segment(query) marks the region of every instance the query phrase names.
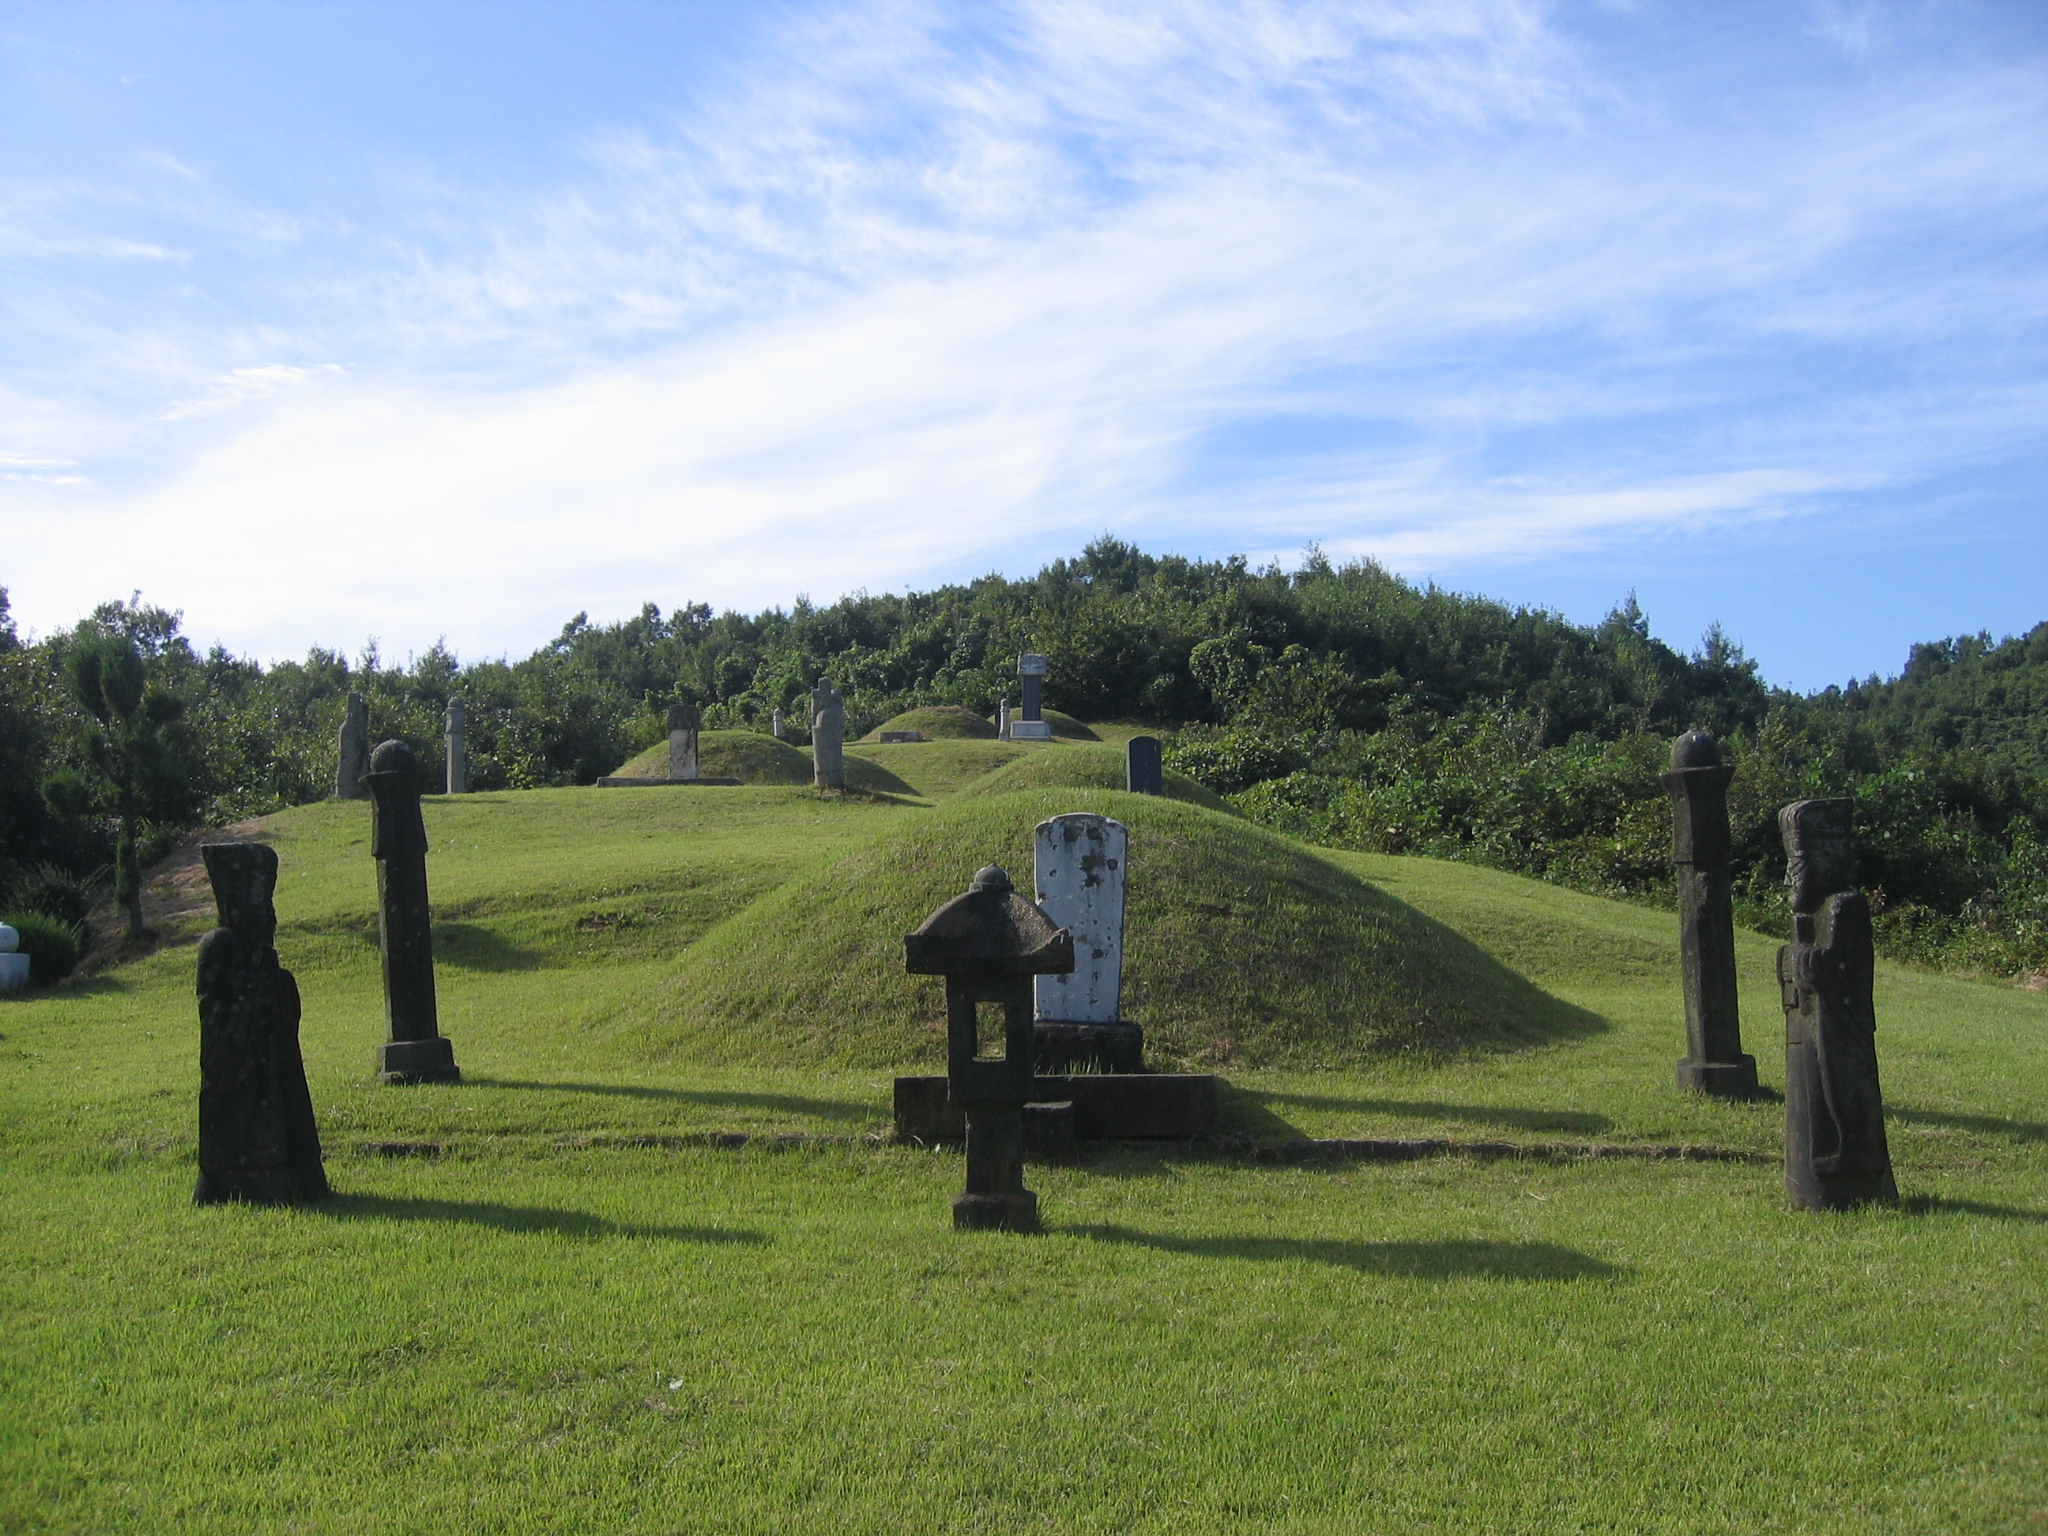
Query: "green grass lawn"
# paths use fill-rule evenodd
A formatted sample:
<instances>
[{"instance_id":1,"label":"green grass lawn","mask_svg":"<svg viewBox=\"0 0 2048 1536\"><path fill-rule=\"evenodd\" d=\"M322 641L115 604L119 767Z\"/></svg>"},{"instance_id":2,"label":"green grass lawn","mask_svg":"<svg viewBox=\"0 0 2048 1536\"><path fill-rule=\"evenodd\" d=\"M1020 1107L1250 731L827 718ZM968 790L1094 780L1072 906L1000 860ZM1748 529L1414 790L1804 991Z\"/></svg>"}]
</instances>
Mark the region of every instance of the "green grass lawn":
<instances>
[{"instance_id":1,"label":"green grass lawn","mask_svg":"<svg viewBox=\"0 0 2048 1536\"><path fill-rule=\"evenodd\" d=\"M338 1199L306 1211L191 1208L197 1063L192 891L158 893L176 937L154 956L0 1009L1 1529L70 1531L541 1532L904 1531L2038 1531L2048 1519L2048 997L1880 966L1879 1044L1904 1207L1822 1218L1784 1212L1771 1165L1442 1159L1399 1165L1272 1165L1190 1148L1108 1148L1030 1173L1048 1229L1033 1238L949 1230L960 1157L887 1145L888 1068L709 1065L718 1053L651 1049L697 941L791 880L814 880L949 814L885 797L762 789L549 791L428 801L443 1019L467 1078L460 1086L382 1089L368 1075L381 1027L365 808L306 806L265 824L282 857L279 950L305 990L307 1065ZM1769 1151L1780 1110L1679 1098L1674 924L1668 916L1436 861L1310 854L1446 926L1591 1026L1545 1043L1308 1070L1231 1070L1233 1122L1262 1136L1444 1136L1537 1144L1679 1142ZM1772 1085L1782 1070L1768 940L1742 940L1744 1033ZM828 1140L718 1149L681 1132L802 1131ZM382 1156L391 1142L438 1143L439 1157Z\"/></svg>"}]
</instances>

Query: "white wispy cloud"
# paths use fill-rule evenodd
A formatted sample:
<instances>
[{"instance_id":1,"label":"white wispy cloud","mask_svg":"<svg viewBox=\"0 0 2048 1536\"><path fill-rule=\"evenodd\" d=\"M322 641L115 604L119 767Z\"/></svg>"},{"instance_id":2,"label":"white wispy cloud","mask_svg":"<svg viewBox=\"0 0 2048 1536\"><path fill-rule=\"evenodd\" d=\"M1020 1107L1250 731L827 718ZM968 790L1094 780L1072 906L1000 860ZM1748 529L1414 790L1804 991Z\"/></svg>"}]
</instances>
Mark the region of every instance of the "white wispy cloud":
<instances>
[{"instance_id":1,"label":"white wispy cloud","mask_svg":"<svg viewBox=\"0 0 2048 1536\"><path fill-rule=\"evenodd\" d=\"M41 488L14 557L59 614L140 583L273 652L361 635L519 649L579 606L602 612L697 595L748 605L904 583L1062 552L1104 528L1227 549L1324 547L1408 564L1516 559L1660 528L1787 518L2040 433L2038 373L1994 378L1911 362L1916 348L2033 333L2048 294L2036 265L1999 253L2038 223L2048 185L2048 81L2035 61L1898 78L1810 115L1745 121L1698 107L1689 125L1529 4L1045 4L1018 5L969 38L937 7L893 5L810 15L683 119L614 127L589 140L584 176L516 199L452 185L416 186L414 212L341 260L295 266L266 323L166 328L149 369L152 473L112 491ZM1801 378L1845 354L1889 357L1889 376L1822 393ZM1258 434L1292 418L1322 423L1334 446L1280 452ZM78 551L124 551L119 574Z\"/></svg>"}]
</instances>

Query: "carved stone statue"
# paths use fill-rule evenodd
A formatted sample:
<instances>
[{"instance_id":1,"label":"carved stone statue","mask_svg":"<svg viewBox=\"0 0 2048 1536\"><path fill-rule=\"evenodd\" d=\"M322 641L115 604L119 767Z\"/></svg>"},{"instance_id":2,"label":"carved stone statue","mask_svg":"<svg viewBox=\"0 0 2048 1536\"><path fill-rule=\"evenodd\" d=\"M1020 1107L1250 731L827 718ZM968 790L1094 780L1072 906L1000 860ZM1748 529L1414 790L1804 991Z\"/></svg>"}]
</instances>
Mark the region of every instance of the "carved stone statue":
<instances>
[{"instance_id":1,"label":"carved stone statue","mask_svg":"<svg viewBox=\"0 0 2048 1536\"><path fill-rule=\"evenodd\" d=\"M339 733L337 769L334 798L362 799L368 796L360 781L368 767L369 745L366 703L358 693L348 695L345 718Z\"/></svg>"},{"instance_id":2,"label":"carved stone statue","mask_svg":"<svg viewBox=\"0 0 2048 1536\"><path fill-rule=\"evenodd\" d=\"M373 799L372 856L377 860L380 908L379 929L389 1039L379 1052L379 1077L388 1084L454 1080L459 1077L450 1042L439 1036L426 867L427 841L420 805L421 776L416 755L404 741L382 742L371 755L371 771L363 777Z\"/></svg>"},{"instance_id":3,"label":"carved stone statue","mask_svg":"<svg viewBox=\"0 0 2048 1536\"><path fill-rule=\"evenodd\" d=\"M200 1018L199 1173L193 1202L276 1204L324 1199L330 1193L299 1045L300 997L293 974L281 966L273 944L276 922L272 900L279 866L276 851L260 843L204 845L202 855L214 893L221 925L201 939L198 951L198 994Z\"/></svg>"},{"instance_id":4,"label":"carved stone statue","mask_svg":"<svg viewBox=\"0 0 2048 1536\"><path fill-rule=\"evenodd\" d=\"M1674 818L1673 856L1680 931L1681 977L1688 1046L1688 1056L1676 1066L1679 1090L1725 1097L1749 1097L1758 1091L1755 1060L1741 1049L1731 887L1732 844L1726 794L1735 770L1722 763L1718 745L1710 733L1695 730L1678 737L1672 747L1670 769L1660 777L1672 797Z\"/></svg>"},{"instance_id":5,"label":"carved stone statue","mask_svg":"<svg viewBox=\"0 0 2048 1536\"><path fill-rule=\"evenodd\" d=\"M1874 956L1868 899L1849 887L1852 802L1846 798L1796 802L1779 811L1779 825L1788 859L1787 877L1795 940L1780 949L1777 964L1787 1022L1785 1182L1790 1203L1799 1210L1827 1210L1898 1199L1885 1131L1874 1038L1873 976Z\"/></svg>"},{"instance_id":6,"label":"carved stone statue","mask_svg":"<svg viewBox=\"0 0 2048 1536\"><path fill-rule=\"evenodd\" d=\"M811 698L811 731L814 766L814 784L820 788L841 789L844 783L843 742L845 719L843 701L829 679L820 678Z\"/></svg>"},{"instance_id":7,"label":"carved stone statue","mask_svg":"<svg viewBox=\"0 0 2048 1536\"><path fill-rule=\"evenodd\" d=\"M446 793L450 795L467 794L466 727L466 711L463 699L452 696L447 703L444 719L445 743L445 777Z\"/></svg>"},{"instance_id":8,"label":"carved stone statue","mask_svg":"<svg viewBox=\"0 0 2048 1536\"><path fill-rule=\"evenodd\" d=\"M669 778L673 781L695 780L699 777L698 750L700 719L695 706L685 705L670 706L666 715L669 755Z\"/></svg>"}]
</instances>

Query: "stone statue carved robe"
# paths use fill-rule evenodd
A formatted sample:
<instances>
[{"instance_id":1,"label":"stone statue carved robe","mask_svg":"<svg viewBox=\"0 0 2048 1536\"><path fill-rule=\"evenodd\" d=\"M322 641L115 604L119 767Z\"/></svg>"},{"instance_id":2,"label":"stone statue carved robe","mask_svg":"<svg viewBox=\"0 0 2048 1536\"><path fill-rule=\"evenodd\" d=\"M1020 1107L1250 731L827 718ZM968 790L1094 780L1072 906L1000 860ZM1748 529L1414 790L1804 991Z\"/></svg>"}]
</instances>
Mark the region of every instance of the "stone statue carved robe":
<instances>
[{"instance_id":1,"label":"stone statue carved robe","mask_svg":"<svg viewBox=\"0 0 2048 1536\"><path fill-rule=\"evenodd\" d=\"M300 997L293 974L281 966L273 946L275 919L271 897L278 865L275 851L259 844L223 844L202 849L223 925L204 936L198 950L198 997L200 1017L199 1175L193 1198L198 1205L233 1201L272 1204L322 1199L330 1193L299 1045Z\"/></svg>"},{"instance_id":2,"label":"stone statue carved robe","mask_svg":"<svg viewBox=\"0 0 2048 1536\"><path fill-rule=\"evenodd\" d=\"M842 699L829 680L821 678L811 698L814 783L819 788L840 789L844 783L843 744L845 717Z\"/></svg>"},{"instance_id":3,"label":"stone statue carved robe","mask_svg":"<svg viewBox=\"0 0 2048 1536\"><path fill-rule=\"evenodd\" d=\"M1794 942L1780 948L1776 965L1786 1017L1785 1185L1790 1203L1802 1210L1829 1210L1898 1198L1885 1130L1876 1051L1873 996L1874 954L1868 898L1848 888L1850 803L1846 799L1796 802L1779 813L1788 853L1788 883L1794 915Z\"/></svg>"}]
</instances>

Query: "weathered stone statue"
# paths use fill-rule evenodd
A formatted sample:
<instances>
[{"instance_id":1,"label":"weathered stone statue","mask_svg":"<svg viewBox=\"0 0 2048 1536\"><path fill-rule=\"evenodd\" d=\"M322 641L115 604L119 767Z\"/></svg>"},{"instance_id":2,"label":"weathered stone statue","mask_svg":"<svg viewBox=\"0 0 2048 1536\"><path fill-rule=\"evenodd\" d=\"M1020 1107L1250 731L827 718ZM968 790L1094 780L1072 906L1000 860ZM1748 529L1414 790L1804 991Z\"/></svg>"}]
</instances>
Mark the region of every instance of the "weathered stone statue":
<instances>
[{"instance_id":1,"label":"weathered stone statue","mask_svg":"<svg viewBox=\"0 0 2048 1536\"><path fill-rule=\"evenodd\" d=\"M999 701L997 717L997 735L1000 740L1010 739L1011 716L1009 700L1005 697Z\"/></svg>"},{"instance_id":2,"label":"weathered stone statue","mask_svg":"<svg viewBox=\"0 0 2048 1536\"><path fill-rule=\"evenodd\" d=\"M771 721L771 736L779 741L783 735L783 714L780 708L772 710Z\"/></svg>"},{"instance_id":3,"label":"weathered stone statue","mask_svg":"<svg viewBox=\"0 0 2048 1536\"><path fill-rule=\"evenodd\" d=\"M389 1038L378 1053L379 1078L386 1083L449 1081L459 1078L450 1042L438 1034L430 913L426 872L427 841L420 807L421 775L415 753L402 741L382 742L371 755L370 772L363 778L373 800L372 856L377 860L380 905L379 928Z\"/></svg>"},{"instance_id":4,"label":"weathered stone statue","mask_svg":"<svg viewBox=\"0 0 2048 1536\"><path fill-rule=\"evenodd\" d=\"M348 695L345 718L339 733L338 758L334 798L361 799L368 796L360 781L368 766L369 748L366 704L359 694Z\"/></svg>"},{"instance_id":5,"label":"weathered stone statue","mask_svg":"<svg viewBox=\"0 0 2048 1536\"><path fill-rule=\"evenodd\" d=\"M905 940L906 968L913 973L945 976L948 1025L948 1097L965 1111L967 1188L953 1203L955 1228L1028 1231L1037 1227L1037 1197L1023 1186L1023 1111L1033 1092L1033 976L1073 971L1074 947L1071 935L1015 890L1006 871L992 865L977 871L966 893L942 906ZM1003 1051L998 1059L986 1059L980 1049L977 1010L981 1003L997 1004L1003 1012Z\"/></svg>"},{"instance_id":6,"label":"weathered stone statue","mask_svg":"<svg viewBox=\"0 0 2048 1536\"><path fill-rule=\"evenodd\" d=\"M1671 749L1671 768L1661 776L1673 802L1673 853L1680 934L1681 976L1688 1046L1687 1057L1676 1065L1679 1090L1733 1098L1754 1096L1758 1088L1755 1059L1741 1050L1731 889L1732 839L1727 809L1727 789L1735 770L1723 764L1715 738L1702 730L1679 736Z\"/></svg>"},{"instance_id":7,"label":"weathered stone statue","mask_svg":"<svg viewBox=\"0 0 2048 1536\"><path fill-rule=\"evenodd\" d=\"M459 795L467 792L466 735L466 712L464 702L458 697L451 697L446 707L445 721L446 769L446 794Z\"/></svg>"},{"instance_id":8,"label":"weathered stone statue","mask_svg":"<svg viewBox=\"0 0 2048 1536\"><path fill-rule=\"evenodd\" d=\"M292 973L281 966L273 944L276 922L272 900L278 871L277 852L262 843L226 843L201 848L222 925L204 936L198 948L198 995L200 1019L199 1174L193 1202L276 1204L324 1199L330 1193L299 1045L300 996Z\"/></svg>"},{"instance_id":9,"label":"weathered stone statue","mask_svg":"<svg viewBox=\"0 0 2048 1536\"><path fill-rule=\"evenodd\" d=\"M1777 963L1787 1021L1785 1183L1790 1204L1801 1210L1831 1210L1898 1198L1886 1137L1874 1040L1873 947L1868 899L1850 887L1852 802L1846 798L1799 801L1780 810L1779 824L1788 860L1787 876L1795 940L1780 949Z\"/></svg>"},{"instance_id":10,"label":"weathered stone statue","mask_svg":"<svg viewBox=\"0 0 2048 1536\"><path fill-rule=\"evenodd\" d=\"M1162 746L1158 738L1147 736L1135 736L1127 742L1127 788L1129 792L1157 796L1164 796Z\"/></svg>"},{"instance_id":11,"label":"weathered stone statue","mask_svg":"<svg viewBox=\"0 0 2048 1536\"><path fill-rule=\"evenodd\" d=\"M666 719L669 751L669 778L677 782L698 779L698 742L700 722L697 710L691 705L676 705L669 708Z\"/></svg>"},{"instance_id":12,"label":"weathered stone statue","mask_svg":"<svg viewBox=\"0 0 2048 1536\"><path fill-rule=\"evenodd\" d=\"M829 679L820 678L811 698L811 735L814 764L814 783L818 788L841 789L844 783L843 741L845 722L843 701Z\"/></svg>"}]
</instances>

